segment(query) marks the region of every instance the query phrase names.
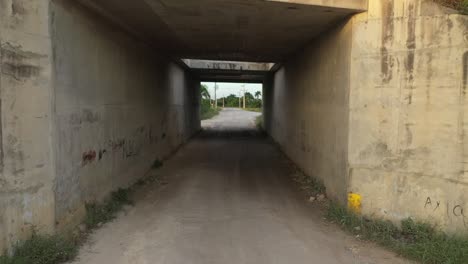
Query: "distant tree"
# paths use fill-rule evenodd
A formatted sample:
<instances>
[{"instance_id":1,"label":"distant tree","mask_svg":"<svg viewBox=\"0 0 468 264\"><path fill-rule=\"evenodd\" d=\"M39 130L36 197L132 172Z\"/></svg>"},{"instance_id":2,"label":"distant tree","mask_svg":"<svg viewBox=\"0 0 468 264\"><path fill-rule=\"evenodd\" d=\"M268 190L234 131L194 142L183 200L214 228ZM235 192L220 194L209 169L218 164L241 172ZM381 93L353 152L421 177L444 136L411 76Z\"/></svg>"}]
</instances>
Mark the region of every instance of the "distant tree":
<instances>
[{"instance_id":1,"label":"distant tree","mask_svg":"<svg viewBox=\"0 0 468 264\"><path fill-rule=\"evenodd\" d=\"M255 93L255 98L258 99L260 98L262 94L260 93L262 92L258 91Z\"/></svg>"},{"instance_id":2,"label":"distant tree","mask_svg":"<svg viewBox=\"0 0 468 264\"><path fill-rule=\"evenodd\" d=\"M228 107L238 107L239 105L239 97L235 96L237 95L232 94L226 97L225 98L225 106Z\"/></svg>"},{"instance_id":3,"label":"distant tree","mask_svg":"<svg viewBox=\"0 0 468 264\"><path fill-rule=\"evenodd\" d=\"M254 99L254 97L250 92L246 92L245 95L246 101L250 101Z\"/></svg>"},{"instance_id":4,"label":"distant tree","mask_svg":"<svg viewBox=\"0 0 468 264\"><path fill-rule=\"evenodd\" d=\"M205 85L201 85L201 90L200 88L201 96L203 99L207 99L207 100L211 99L211 96L208 90L208 87Z\"/></svg>"}]
</instances>

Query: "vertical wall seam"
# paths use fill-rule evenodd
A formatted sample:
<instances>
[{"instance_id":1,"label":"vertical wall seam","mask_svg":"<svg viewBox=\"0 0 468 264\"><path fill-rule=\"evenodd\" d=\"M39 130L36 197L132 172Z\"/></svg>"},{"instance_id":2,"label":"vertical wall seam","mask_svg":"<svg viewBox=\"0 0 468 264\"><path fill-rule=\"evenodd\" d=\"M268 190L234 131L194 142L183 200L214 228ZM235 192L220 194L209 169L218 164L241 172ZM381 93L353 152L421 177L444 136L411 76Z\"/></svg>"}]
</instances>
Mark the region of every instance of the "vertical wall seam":
<instances>
[{"instance_id":1,"label":"vertical wall seam","mask_svg":"<svg viewBox=\"0 0 468 264\"><path fill-rule=\"evenodd\" d=\"M2 36L1 27L0 29L0 172L3 176L4 166L4 155L3 134L3 126L4 122L2 107L2 76L3 68L2 70L3 60L3 51L2 46L3 48L3 42L1 38Z\"/></svg>"},{"instance_id":2,"label":"vertical wall seam","mask_svg":"<svg viewBox=\"0 0 468 264\"><path fill-rule=\"evenodd\" d=\"M353 85L352 86L353 81L352 79L354 54L355 32L356 20L356 16L358 16L361 14L357 14L352 17L350 21L351 25L351 39L350 50L349 67L348 72L349 76L348 103L348 133L347 137L346 158L346 162L347 168L346 172L347 174L345 178L347 180L346 184L347 192L349 192L352 179L352 169L350 164L349 155L351 147L350 148L351 140L351 131L350 129L352 121L351 102L352 91ZM369 0L368 2L368 8L369 10ZM366 13L368 17L368 10Z\"/></svg>"},{"instance_id":3,"label":"vertical wall seam","mask_svg":"<svg viewBox=\"0 0 468 264\"><path fill-rule=\"evenodd\" d=\"M56 182L57 178L56 155L56 150L54 142L54 139L57 139L56 134L56 98L55 87L56 83L55 62L56 55L54 46L53 39L55 35L54 25L55 19L55 13L53 12L52 5L53 4L51 0L49 0L47 5L49 18L48 21L48 31L50 50L49 49L50 58L49 56L50 66L50 76L49 99L49 118L48 116L49 124L49 162L50 166L49 171L51 172L52 182L53 200L54 206L53 218L56 222ZM55 231L55 225L54 228Z\"/></svg>"}]
</instances>

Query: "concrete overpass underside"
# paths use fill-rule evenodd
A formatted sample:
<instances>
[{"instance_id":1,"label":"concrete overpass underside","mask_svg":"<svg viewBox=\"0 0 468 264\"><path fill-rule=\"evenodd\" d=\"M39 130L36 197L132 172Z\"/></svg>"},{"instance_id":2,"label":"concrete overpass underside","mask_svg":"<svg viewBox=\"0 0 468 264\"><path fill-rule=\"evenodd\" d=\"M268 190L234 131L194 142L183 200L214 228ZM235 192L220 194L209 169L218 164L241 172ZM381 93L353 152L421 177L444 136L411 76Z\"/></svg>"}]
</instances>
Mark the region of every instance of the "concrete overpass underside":
<instances>
[{"instance_id":1,"label":"concrete overpass underside","mask_svg":"<svg viewBox=\"0 0 468 264\"><path fill-rule=\"evenodd\" d=\"M410 216L432 222L449 232L466 232L468 169L468 144L465 137L467 120L465 91L468 87L468 18L425 0L204 0L197 1L179 0L53 0L41 1L19 0L0 0L0 97L1 101L0 162L0 251L31 235L30 225L45 233L69 230L83 221L86 203L103 200L114 190L132 185L156 160L166 158L200 129L199 81L261 82L264 86L264 118L267 132L305 173L324 182L329 197L345 205L349 192L362 196L361 214L397 221Z\"/></svg>"}]
</instances>

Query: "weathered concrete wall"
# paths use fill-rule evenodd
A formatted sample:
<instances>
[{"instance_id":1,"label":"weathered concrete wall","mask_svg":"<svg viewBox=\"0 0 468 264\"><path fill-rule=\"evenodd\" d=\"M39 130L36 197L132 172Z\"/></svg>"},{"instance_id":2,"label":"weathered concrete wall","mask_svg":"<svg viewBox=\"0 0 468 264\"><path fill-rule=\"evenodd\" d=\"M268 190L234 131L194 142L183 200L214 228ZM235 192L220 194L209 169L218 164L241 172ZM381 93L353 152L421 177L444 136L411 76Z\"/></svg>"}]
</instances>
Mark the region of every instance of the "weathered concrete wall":
<instances>
[{"instance_id":1,"label":"weathered concrete wall","mask_svg":"<svg viewBox=\"0 0 468 264\"><path fill-rule=\"evenodd\" d=\"M51 72L51 47L49 29L49 11L48 1L16 0L0 0L0 120L1 124L0 131L0 253L8 245L29 235L33 226L42 232L50 232L54 224L53 159L50 149L51 143L51 107L50 100L52 83Z\"/></svg>"},{"instance_id":2,"label":"weathered concrete wall","mask_svg":"<svg viewBox=\"0 0 468 264\"><path fill-rule=\"evenodd\" d=\"M50 233L82 221L85 202L101 200L115 189L128 186L142 176L155 160L165 158L199 129L199 81L193 78L183 69L166 58L155 53L154 49L140 42L71 1L65 0L44 1L22 0L0 0L0 122L0 252L30 235L34 226L40 233Z\"/></svg>"},{"instance_id":3,"label":"weathered concrete wall","mask_svg":"<svg viewBox=\"0 0 468 264\"><path fill-rule=\"evenodd\" d=\"M362 208L364 214L395 220L412 217L430 221L449 231L468 231L468 169L468 143L466 139L468 119L466 94L468 70L468 18L438 7L429 1L411 0L379 1L371 0L368 12L357 16L353 20L353 45L351 74L349 156L350 183L349 190L361 194L363 199Z\"/></svg>"},{"instance_id":4,"label":"weathered concrete wall","mask_svg":"<svg viewBox=\"0 0 468 264\"><path fill-rule=\"evenodd\" d=\"M265 98L267 126L271 134L283 147L286 153L310 175L323 179L331 196L343 201L347 192L354 192L362 195L362 213L369 216L379 217L396 221L410 217L436 224L441 228L449 232L468 231L468 162L466 137L468 120L466 91L468 81L468 17L459 15L430 1L414 0L370 0L369 11L355 16L347 24L319 38L299 56L290 60L275 76L271 89L265 88Z\"/></svg>"},{"instance_id":5,"label":"weathered concrete wall","mask_svg":"<svg viewBox=\"0 0 468 264\"><path fill-rule=\"evenodd\" d=\"M180 67L154 52L153 49L137 41L91 14L70 1L54 1L52 5L52 39L53 45L55 82L54 95L54 151L57 157L55 171L57 177L55 182L56 220L60 226L81 220L86 202L100 200L117 188L128 186L142 176L155 160L166 157L199 129L197 83Z\"/></svg>"},{"instance_id":6,"label":"weathered concrete wall","mask_svg":"<svg viewBox=\"0 0 468 264\"><path fill-rule=\"evenodd\" d=\"M345 200L347 188L347 157L348 135L348 103L351 44L351 25L341 24L314 40L312 44L288 60L281 69L276 72L271 83L266 83L264 88L266 125L267 130L283 149L287 155L299 165L307 174L321 179L327 186L329 195L337 199Z\"/></svg>"}]
</instances>

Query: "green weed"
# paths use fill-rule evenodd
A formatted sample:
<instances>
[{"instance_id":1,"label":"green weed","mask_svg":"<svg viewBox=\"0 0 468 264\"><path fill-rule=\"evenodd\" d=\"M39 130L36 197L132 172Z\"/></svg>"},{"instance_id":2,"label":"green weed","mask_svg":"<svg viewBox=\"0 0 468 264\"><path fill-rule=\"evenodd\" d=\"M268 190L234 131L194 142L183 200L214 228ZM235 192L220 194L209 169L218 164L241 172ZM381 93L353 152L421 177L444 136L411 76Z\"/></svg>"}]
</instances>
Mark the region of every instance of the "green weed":
<instances>
[{"instance_id":1,"label":"green weed","mask_svg":"<svg viewBox=\"0 0 468 264\"><path fill-rule=\"evenodd\" d=\"M30 239L19 244L14 249L14 254L9 257L6 256L0 257L0 264L59 264L74 259L78 251L78 244L72 240L57 235L43 236L38 235L34 232Z\"/></svg>"},{"instance_id":2,"label":"green weed","mask_svg":"<svg viewBox=\"0 0 468 264\"><path fill-rule=\"evenodd\" d=\"M245 108L242 110L253 112L260 112L261 113L262 112L262 108Z\"/></svg>"},{"instance_id":3,"label":"green weed","mask_svg":"<svg viewBox=\"0 0 468 264\"><path fill-rule=\"evenodd\" d=\"M204 120L209 119L219 114L219 108L213 108L211 105L211 100L207 99L202 99L200 107L200 116L201 120Z\"/></svg>"},{"instance_id":4,"label":"green weed","mask_svg":"<svg viewBox=\"0 0 468 264\"><path fill-rule=\"evenodd\" d=\"M263 115L259 115L261 116L257 116L255 120L255 124L258 130L260 131L264 131L264 120Z\"/></svg>"},{"instance_id":5,"label":"green weed","mask_svg":"<svg viewBox=\"0 0 468 264\"><path fill-rule=\"evenodd\" d=\"M163 162L158 159L154 161L152 165L152 169L156 169L161 167L163 166Z\"/></svg>"},{"instance_id":6,"label":"green weed","mask_svg":"<svg viewBox=\"0 0 468 264\"><path fill-rule=\"evenodd\" d=\"M462 14L468 15L468 0L432 0L435 2L447 7L452 8L459 11Z\"/></svg>"},{"instance_id":7,"label":"green weed","mask_svg":"<svg viewBox=\"0 0 468 264\"><path fill-rule=\"evenodd\" d=\"M96 203L87 204L86 207L87 214L84 223L88 229L93 229L97 227L101 224L108 222L112 220L116 217L117 212L120 211L123 206L132 204L132 202L129 198L129 189L120 189L117 191L112 193L111 198L102 204L94 204Z\"/></svg>"},{"instance_id":8,"label":"green weed","mask_svg":"<svg viewBox=\"0 0 468 264\"><path fill-rule=\"evenodd\" d=\"M346 230L363 239L375 242L392 250L405 257L427 264L464 264L468 263L468 237L464 237L450 236L437 230L432 226L426 223L415 222L413 219L406 219L401 222L401 227L399 228L389 221L373 219L369 219L353 214L343 207L333 203L329 205L326 218L339 224Z\"/></svg>"},{"instance_id":9,"label":"green weed","mask_svg":"<svg viewBox=\"0 0 468 264\"><path fill-rule=\"evenodd\" d=\"M293 176L293 180L299 184L301 189L306 192L307 195L311 196L315 196L321 194L325 194L326 190L324 184L315 178L307 175L297 168L296 167L294 175Z\"/></svg>"}]
</instances>

